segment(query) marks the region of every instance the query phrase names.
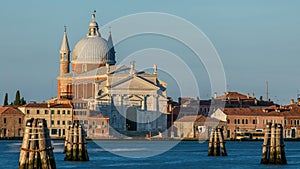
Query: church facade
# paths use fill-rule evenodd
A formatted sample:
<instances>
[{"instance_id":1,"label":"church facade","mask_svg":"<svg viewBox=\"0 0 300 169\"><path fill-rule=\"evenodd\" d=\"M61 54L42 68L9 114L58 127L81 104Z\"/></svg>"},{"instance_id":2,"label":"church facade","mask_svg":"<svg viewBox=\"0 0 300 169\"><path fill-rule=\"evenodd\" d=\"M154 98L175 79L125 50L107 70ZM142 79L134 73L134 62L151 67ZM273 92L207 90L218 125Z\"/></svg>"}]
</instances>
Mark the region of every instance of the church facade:
<instances>
[{"instance_id":1,"label":"church facade","mask_svg":"<svg viewBox=\"0 0 300 169\"><path fill-rule=\"evenodd\" d=\"M167 84L158 78L156 65L153 66L153 72L149 73L135 69L134 62L130 66L122 65L116 65L116 60L114 47L111 32L110 32L107 40L102 37L100 33L98 24L95 20L95 13L93 13L87 36L78 42L74 47L71 60L71 52L68 41L66 30L65 30L60 51L60 75L57 77L58 85L57 101L69 101L73 104L75 116L86 113L79 113L80 112L91 110L98 112L105 117L109 118L110 131L116 130L117 132L130 131L163 131L167 129L167 95L166 90ZM86 124L87 128L91 124Z\"/></svg>"}]
</instances>

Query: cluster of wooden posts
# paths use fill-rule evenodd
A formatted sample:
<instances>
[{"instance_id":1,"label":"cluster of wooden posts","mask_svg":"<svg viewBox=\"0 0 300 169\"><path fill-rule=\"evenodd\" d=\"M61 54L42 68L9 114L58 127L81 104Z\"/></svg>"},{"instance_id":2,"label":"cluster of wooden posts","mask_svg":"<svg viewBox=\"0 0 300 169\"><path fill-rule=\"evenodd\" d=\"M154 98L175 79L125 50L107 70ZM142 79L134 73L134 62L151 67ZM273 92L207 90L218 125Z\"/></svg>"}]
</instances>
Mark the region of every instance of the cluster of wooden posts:
<instances>
[{"instance_id":1,"label":"cluster of wooden posts","mask_svg":"<svg viewBox=\"0 0 300 169\"><path fill-rule=\"evenodd\" d=\"M272 123L268 123L266 126L264 139L262 151L262 155L261 164L287 164L287 162L285 154L283 138L283 129L281 124Z\"/></svg>"},{"instance_id":2,"label":"cluster of wooden posts","mask_svg":"<svg viewBox=\"0 0 300 169\"><path fill-rule=\"evenodd\" d=\"M53 147L50 140L49 131L47 127L46 121L43 119L30 119L26 121L26 126L21 149L19 163L19 169L55 169L56 167L55 161L53 153Z\"/></svg>"},{"instance_id":3,"label":"cluster of wooden posts","mask_svg":"<svg viewBox=\"0 0 300 169\"><path fill-rule=\"evenodd\" d=\"M227 154L225 146L224 138L223 133L223 129L221 128L217 128L213 130L212 131L210 135L208 151L208 156L218 156L222 155L223 156L227 156Z\"/></svg>"},{"instance_id":4,"label":"cluster of wooden posts","mask_svg":"<svg viewBox=\"0 0 300 169\"><path fill-rule=\"evenodd\" d=\"M47 127L46 120L37 118L37 119L32 118L26 121L26 126L20 153L19 165L19 169L56 169L56 165L54 157L53 148L50 137L48 128ZM65 160L74 161L87 161L89 160L87 151L86 146L85 133L81 125L81 124L76 123L71 126L69 126L64 148L66 155Z\"/></svg>"},{"instance_id":5,"label":"cluster of wooden posts","mask_svg":"<svg viewBox=\"0 0 300 169\"><path fill-rule=\"evenodd\" d=\"M26 126L21 149L20 154L19 165L19 169L56 169L56 166L53 151L53 146L50 139L49 132L45 119L33 119L33 118L26 121ZM283 129L281 124L271 123L267 123L265 130L265 134L262 151L262 155L261 164L287 164L284 148L283 137ZM86 134L81 124L75 123L68 128L64 146L64 152L66 155L64 160L71 161L88 161L89 159L86 146L86 142L85 138ZM208 156L227 156L222 128L215 128L210 134L208 150Z\"/></svg>"},{"instance_id":6,"label":"cluster of wooden posts","mask_svg":"<svg viewBox=\"0 0 300 169\"><path fill-rule=\"evenodd\" d=\"M85 133L82 127L79 123L76 123L74 124L68 128L64 146L64 153L66 153L66 156L64 160L69 161L89 161L89 159L86 147Z\"/></svg>"},{"instance_id":7,"label":"cluster of wooden posts","mask_svg":"<svg viewBox=\"0 0 300 169\"><path fill-rule=\"evenodd\" d=\"M261 164L287 164L287 162L285 154L283 136L283 129L281 124L273 123L268 123L266 126L265 130L264 143L263 141L262 155ZM227 156L223 134L222 128L216 128L214 129L213 129L210 135L208 149L208 156L220 156L222 153L222 156Z\"/></svg>"}]
</instances>

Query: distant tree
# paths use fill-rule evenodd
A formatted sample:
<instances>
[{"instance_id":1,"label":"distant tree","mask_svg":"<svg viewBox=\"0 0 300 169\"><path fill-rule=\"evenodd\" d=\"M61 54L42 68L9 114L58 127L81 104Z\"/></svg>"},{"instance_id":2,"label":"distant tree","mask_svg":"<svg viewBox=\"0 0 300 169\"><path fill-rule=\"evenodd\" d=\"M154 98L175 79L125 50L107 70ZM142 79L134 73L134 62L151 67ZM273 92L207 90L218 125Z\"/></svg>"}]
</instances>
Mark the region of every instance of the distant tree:
<instances>
[{"instance_id":1,"label":"distant tree","mask_svg":"<svg viewBox=\"0 0 300 169\"><path fill-rule=\"evenodd\" d=\"M13 104L16 106L20 106L21 105L21 101L20 94L19 90L17 90L14 102Z\"/></svg>"},{"instance_id":2,"label":"distant tree","mask_svg":"<svg viewBox=\"0 0 300 169\"><path fill-rule=\"evenodd\" d=\"M8 104L8 93L5 94L4 102L3 106L7 106Z\"/></svg>"},{"instance_id":3,"label":"distant tree","mask_svg":"<svg viewBox=\"0 0 300 169\"><path fill-rule=\"evenodd\" d=\"M26 101L23 96L21 99L21 101L20 105L22 105L26 104Z\"/></svg>"}]
</instances>

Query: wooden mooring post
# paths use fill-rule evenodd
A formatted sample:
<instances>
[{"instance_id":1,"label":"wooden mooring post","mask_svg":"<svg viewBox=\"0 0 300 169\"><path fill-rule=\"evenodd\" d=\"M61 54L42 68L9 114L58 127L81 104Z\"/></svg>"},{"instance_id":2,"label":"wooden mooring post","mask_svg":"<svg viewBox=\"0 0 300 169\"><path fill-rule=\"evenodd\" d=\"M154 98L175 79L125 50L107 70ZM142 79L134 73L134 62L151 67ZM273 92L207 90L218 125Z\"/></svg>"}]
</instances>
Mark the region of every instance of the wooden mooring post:
<instances>
[{"instance_id":1,"label":"wooden mooring post","mask_svg":"<svg viewBox=\"0 0 300 169\"><path fill-rule=\"evenodd\" d=\"M33 119L33 118L26 121L26 126L20 153L19 165L19 169L56 169L56 165L53 152L53 147L52 147L50 138L49 133L45 119Z\"/></svg>"},{"instance_id":2,"label":"wooden mooring post","mask_svg":"<svg viewBox=\"0 0 300 169\"><path fill-rule=\"evenodd\" d=\"M261 164L287 164L287 162L285 154L283 136L283 129L281 124L273 123L268 123L266 126L265 132L263 145L262 150L262 155Z\"/></svg>"},{"instance_id":3,"label":"wooden mooring post","mask_svg":"<svg viewBox=\"0 0 300 169\"><path fill-rule=\"evenodd\" d=\"M86 144L85 133L83 128L81 124L77 123L72 124L74 125L68 127L66 138L65 141L64 149L64 153L66 153L66 155L64 159L66 161L89 161L88 153L87 151Z\"/></svg>"},{"instance_id":4,"label":"wooden mooring post","mask_svg":"<svg viewBox=\"0 0 300 169\"><path fill-rule=\"evenodd\" d=\"M223 133L223 129L221 128L217 128L213 130L212 131L210 135L208 151L208 156L218 156L222 155L223 156L227 156L227 154L224 139Z\"/></svg>"}]
</instances>

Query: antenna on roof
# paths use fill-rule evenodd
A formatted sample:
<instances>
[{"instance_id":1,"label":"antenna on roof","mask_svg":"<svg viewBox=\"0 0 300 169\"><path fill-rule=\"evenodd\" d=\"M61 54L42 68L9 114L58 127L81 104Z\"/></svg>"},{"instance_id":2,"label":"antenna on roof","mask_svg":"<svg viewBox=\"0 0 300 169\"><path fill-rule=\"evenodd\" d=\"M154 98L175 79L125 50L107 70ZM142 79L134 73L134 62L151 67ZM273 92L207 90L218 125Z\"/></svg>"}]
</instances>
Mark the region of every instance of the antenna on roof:
<instances>
[{"instance_id":1,"label":"antenna on roof","mask_svg":"<svg viewBox=\"0 0 300 169\"><path fill-rule=\"evenodd\" d=\"M267 102L269 100L269 96L268 85L268 81L266 81L266 96Z\"/></svg>"}]
</instances>

